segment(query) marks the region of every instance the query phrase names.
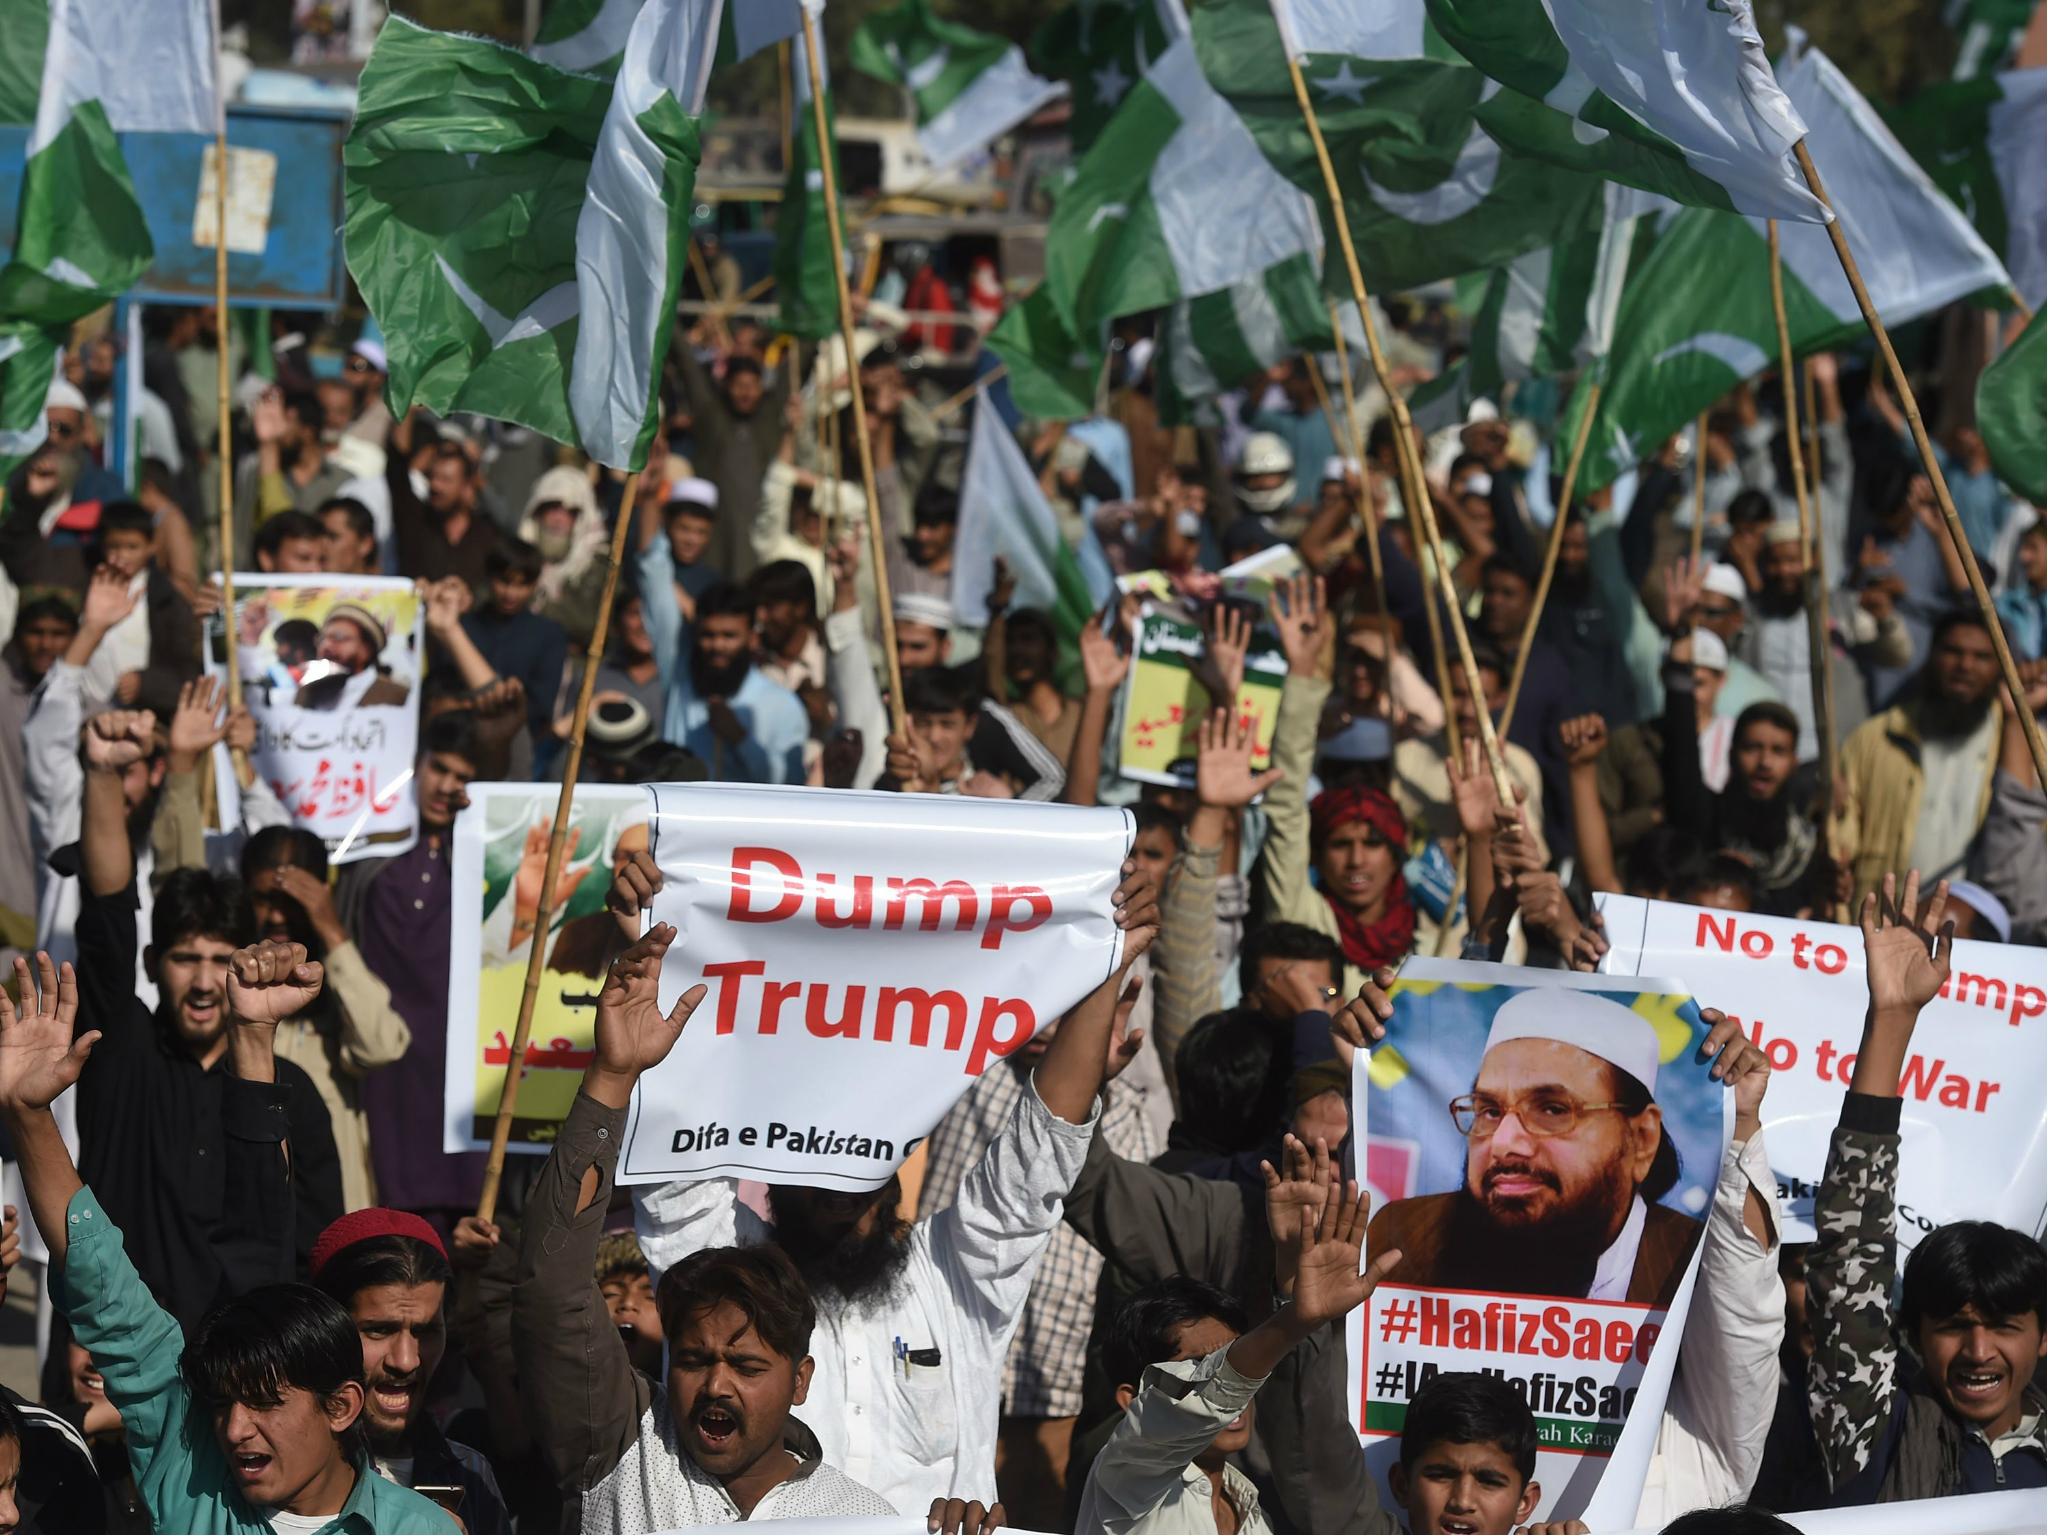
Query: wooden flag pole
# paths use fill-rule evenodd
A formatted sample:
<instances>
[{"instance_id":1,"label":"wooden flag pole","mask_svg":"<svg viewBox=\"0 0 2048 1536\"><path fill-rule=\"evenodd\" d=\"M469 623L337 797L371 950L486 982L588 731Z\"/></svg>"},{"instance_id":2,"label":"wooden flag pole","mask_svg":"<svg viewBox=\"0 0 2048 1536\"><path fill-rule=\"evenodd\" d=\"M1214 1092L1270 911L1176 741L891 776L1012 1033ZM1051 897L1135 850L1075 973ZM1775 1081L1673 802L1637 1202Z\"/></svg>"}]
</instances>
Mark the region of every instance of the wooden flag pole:
<instances>
[{"instance_id":1,"label":"wooden flag pole","mask_svg":"<svg viewBox=\"0 0 2048 1536\"><path fill-rule=\"evenodd\" d=\"M706 317L710 322L717 340L721 346L729 345L730 339L724 320L724 305L714 290L711 274L698 242L693 233L687 240L687 258L707 305Z\"/></svg>"},{"instance_id":2,"label":"wooden flag pole","mask_svg":"<svg viewBox=\"0 0 2048 1536\"><path fill-rule=\"evenodd\" d=\"M948 397L931 410L930 414L934 422L947 420L960 409L983 388L1004 378L1008 372L1007 363L1001 363L987 374L976 378L965 387Z\"/></svg>"},{"instance_id":3,"label":"wooden flag pole","mask_svg":"<svg viewBox=\"0 0 2048 1536\"><path fill-rule=\"evenodd\" d=\"M1816 776L1815 815L1825 841L1830 820L1835 757L1840 745L1835 741L1830 676L1830 639L1819 563L1823 539L1815 504L1809 492L1799 410L1799 373L1792 348L1785 304L1778 220L1767 220L1770 268L1770 287L1778 348L1783 417L1799 521L1803 570L1802 581L1809 647L1810 688L1821 771Z\"/></svg>"},{"instance_id":4,"label":"wooden flag pole","mask_svg":"<svg viewBox=\"0 0 2048 1536\"><path fill-rule=\"evenodd\" d=\"M535 1014L556 891L566 852L567 834L584 746L586 725L616 597L619 575L632 527L642 476L635 470L628 477L610 543L602 593L585 656L585 663L572 718L572 725L528 956L519 1012L493 1128L476 1215L485 1222L493 1220Z\"/></svg>"},{"instance_id":5,"label":"wooden flag pole","mask_svg":"<svg viewBox=\"0 0 2048 1536\"><path fill-rule=\"evenodd\" d=\"M1307 369L1323 416L1333 444L1340 448L1345 439L1345 434L1338 423L1326 382L1322 376L1318 360L1313 353L1304 353L1300 360ZM1302 473L1304 466L1298 464L1294 467L1298 476Z\"/></svg>"},{"instance_id":6,"label":"wooden flag pole","mask_svg":"<svg viewBox=\"0 0 2048 1536\"><path fill-rule=\"evenodd\" d=\"M1692 524L1690 532L1690 558L1696 567L1702 556L1705 511L1706 457L1709 413L1703 410L1697 418L1695 435L1692 495Z\"/></svg>"},{"instance_id":7,"label":"wooden flag pole","mask_svg":"<svg viewBox=\"0 0 2048 1536\"><path fill-rule=\"evenodd\" d=\"M222 582L223 647L228 706L231 713L243 706L235 615L233 503L235 468L232 456L229 286L229 254L226 231L227 209L228 151L223 107L217 107L215 143L215 275L218 412L217 496L218 508L218 558ZM246 789L254 783L254 770L245 751L231 748L231 762L239 785Z\"/></svg>"},{"instance_id":8,"label":"wooden flag pole","mask_svg":"<svg viewBox=\"0 0 2048 1536\"><path fill-rule=\"evenodd\" d=\"M1877 314L1847 241L1839 217L1826 225L1835 251L1867 326L1875 340L1938 501L1946 527L1986 625L2038 774L2048 782L2048 756L2039 725L2026 703L2026 691L1974 553L1961 524L1938 459L1929 440L1913 392L1884 325ZM1794 144L1794 153L1809 190L1825 205L1832 208L1804 140Z\"/></svg>"},{"instance_id":9,"label":"wooden flag pole","mask_svg":"<svg viewBox=\"0 0 2048 1536\"><path fill-rule=\"evenodd\" d=\"M1813 363L1810 357L1802 363L1803 399L1802 432L1807 460L1808 483L1813 487L1817 505L1822 476L1816 399L1817 393Z\"/></svg>"},{"instance_id":10,"label":"wooden flag pole","mask_svg":"<svg viewBox=\"0 0 2048 1536\"><path fill-rule=\"evenodd\" d=\"M1589 384L1587 405L1574 437L1546 545L1545 556L1514 662L1499 729L1503 735L1509 730L1525 678L1528 661L1535 642L1538 626L1553 582L1575 484L1599 404L1601 386L1597 380Z\"/></svg>"},{"instance_id":11,"label":"wooden flag pole","mask_svg":"<svg viewBox=\"0 0 2048 1536\"><path fill-rule=\"evenodd\" d=\"M1370 577L1386 649L1385 663L1391 668L1391 657L1394 646L1393 622L1386 596L1378 513L1365 477L1365 437L1358 414L1346 343L1342 333L1338 306L1336 301L1325 299L1337 356L1347 425L1352 446L1347 458L1358 463L1360 478L1360 513L1366 529Z\"/></svg>"},{"instance_id":12,"label":"wooden flag pole","mask_svg":"<svg viewBox=\"0 0 2048 1536\"><path fill-rule=\"evenodd\" d=\"M1387 397L1394 420L1396 453L1406 514L1420 526L1443 601L1501 805L1514 806L1513 787L1485 696L1419 462L1408 405L1393 383L1370 307L1370 300L1344 210L1342 192L1297 59L1287 50L1286 60L1294 93L1315 150L1376 380ZM1451 713L1451 701L1445 696L1447 721Z\"/></svg>"},{"instance_id":13,"label":"wooden flag pole","mask_svg":"<svg viewBox=\"0 0 2048 1536\"><path fill-rule=\"evenodd\" d=\"M907 730L902 680L885 547L881 524L872 449L858 372L854 321L846 272L836 179L836 158L826 116L817 24L809 6L800 8L813 113L842 336L867 513L871 559L889 684L892 728L900 736Z\"/></svg>"}]
</instances>

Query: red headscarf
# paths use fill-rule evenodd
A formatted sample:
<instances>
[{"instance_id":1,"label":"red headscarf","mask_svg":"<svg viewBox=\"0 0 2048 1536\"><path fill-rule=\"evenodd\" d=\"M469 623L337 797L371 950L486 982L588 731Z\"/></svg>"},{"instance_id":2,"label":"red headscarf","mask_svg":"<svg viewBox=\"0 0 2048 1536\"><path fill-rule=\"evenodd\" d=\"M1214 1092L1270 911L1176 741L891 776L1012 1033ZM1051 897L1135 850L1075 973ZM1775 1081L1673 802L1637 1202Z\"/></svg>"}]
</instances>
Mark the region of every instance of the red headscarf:
<instances>
[{"instance_id":1,"label":"red headscarf","mask_svg":"<svg viewBox=\"0 0 2048 1536\"><path fill-rule=\"evenodd\" d=\"M1331 835L1353 822L1363 821L1376 828L1387 841L1395 859L1395 872L1388 888L1385 912L1376 922L1365 923L1325 890L1324 895L1336 920L1340 945L1350 962L1367 971L1400 960L1413 945L1417 917L1400 868L1408 843L1405 819L1393 800L1381 790L1357 786L1324 791L1310 805L1312 847L1319 853Z\"/></svg>"}]
</instances>

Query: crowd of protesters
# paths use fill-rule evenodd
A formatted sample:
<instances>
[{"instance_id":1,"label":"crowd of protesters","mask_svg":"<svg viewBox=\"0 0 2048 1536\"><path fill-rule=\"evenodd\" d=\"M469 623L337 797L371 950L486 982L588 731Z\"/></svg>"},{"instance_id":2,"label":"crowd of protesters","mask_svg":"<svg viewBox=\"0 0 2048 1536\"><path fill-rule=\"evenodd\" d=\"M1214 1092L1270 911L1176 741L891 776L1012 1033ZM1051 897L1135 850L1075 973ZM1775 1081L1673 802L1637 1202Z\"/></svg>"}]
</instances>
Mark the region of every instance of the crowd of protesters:
<instances>
[{"instance_id":1,"label":"crowd of protesters","mask_svg":"<svg viewBox=\"0 0 2048 1536\"><path fill-rule=\"evenodd\" d=\"M2043 1486L2043 1251L2036 1237L1975 1221L1921 1233L1900 1273L1900 1073L1918 1016L1947 980L1951 940L2044 943L2044 798L2017 711L2043 712L2048 568L2041 517L1995 480L1967 414L1970 313L1936 327L1923 400L2027 691L2011 697L1893 399L1860 356L1816 357L1813 440L1786 434L1775 380L1740 390L1621 484L1560 510L1548 419L1483 410L1417 442L1488 714L1505 725L1503 805L1416 514L1402 503L1388 401L1361 375L1361 455L1299 359L1242 382L1194 424L1163 425L1143 328L1121 337L1100 414L1063 425L1009 421L1071 548L1126 580L1076 633L994 571L985 627L954 609L966 424L875 305L850 367L734 318L679 327L616 599L600 610L623 478L504 424L391 410L375 331L342 346L276 326L271 357L237 359L237 464L214 461L213 315L164 310L133 369L146 406L135 494L105 466L112 341L81 338L46 403L47 442L8 480L0 522L7 726L0 734L0 938L19 959L0 1013L0 1121L14 1194L0 1265L39 1304L40 1389L0 1398L0 1530L663 1530L747 1518L927 1515L933 1530L1507 1532L1537 1507L1535 1416L1500 1378L1446 1373L1409 1405L1387 1508L1364 1471L1347 1392L1343 1324L1398 1256L1363 1265L1349 1067L1381 1031L1395 970L1412 954L1594 970L1607 948L1594 892L1862 924L1869 1008L1806 1247L1786 1242L1760 1115L1770 1067L1731 1020L1709 1042L1737 1115L1639 1520L1673 1529L1772 1529L1765 1511ZM978 1078L900 1178L869 1194L779 1185L760 1209L725 1181L621 1190L614 1179L632 1086L677 1040L702 989L664 1016L653 996L672 928L640 926L661 875L643 853L619 870L593 1062L548 1157L513 1157L492 1221L476 1217L483 1158L441 1150L456 821L473 780L559 778L587 641L606 622L581 777L593 782L729 781L1132 806L1138 837L1116 898L1123 966L1038 1040ZM207 829L204 762L255 727L199 669L224 562L241 571L401 575L421 585L428 637L411 851L330 869L323 844L250 798L235 834ZM1285 658L1268 767L1235 710L1201 721L1181 788L1138 784L1118 772L1132 621L1147 601L1200 628L1211 695L1235 699L1253 648ZM1441 311L1397 304L1391 353L1410 384L1455 360ZM1816 632L1788 465L1813 452L1829 583ZM879 611L852 392L864 401L892 612ZM1260 601L1219 572L1283 545L1294 554ZM1836 740L1815 703L1809 634L1823 635ZM893 730L884 628L900 657L905 730ZM1558 568L1531 629L1545 547L1562 516ZM209 510L225 473L234 513L226 551Z\"/></svg>"}]
</instances>

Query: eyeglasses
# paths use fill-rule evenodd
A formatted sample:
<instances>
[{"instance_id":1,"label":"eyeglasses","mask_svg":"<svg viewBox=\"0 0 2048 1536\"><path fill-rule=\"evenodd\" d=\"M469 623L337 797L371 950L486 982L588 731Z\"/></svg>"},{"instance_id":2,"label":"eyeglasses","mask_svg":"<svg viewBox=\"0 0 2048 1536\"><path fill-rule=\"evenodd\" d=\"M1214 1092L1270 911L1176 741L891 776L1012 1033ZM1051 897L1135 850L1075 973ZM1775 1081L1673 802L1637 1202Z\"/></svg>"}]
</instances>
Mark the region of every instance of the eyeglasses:
<instances>
[{"instance_id":1,"label":"eyeglasses","mask_svg":"<svg viewBox=\"0 0 2048 1536\"><path fill-rule=\"evenodd\" d=\"M1466 1094L1449 1102L1450 1117L1460 1134L1470 1139L1487 1139L1496 1134L1503 1120L1512 1113L1530 1135L1540 1138L1564 1137L1575 1130L1583 1116L1602 1111L1625 1111L1627 1106L1617 1103L1581 1104L1564 1094L1542 1093L1504 1102L1487 1095Z\"/></svg>"},{"instance_id":2,"label":"eyeglasses","mask_svg":"<svg viewBox=\"0 0 2048 1536\"><path fill-rule=\"evenodd\" d=\"M350 355L344 363L344 371L351 373L361 373L366 374L374 371L368 360L358 355Z\"/></svg>"},{"instance_id":3,"label":"eyeglasses","mask_svg":"<svg viewBox=\"0 0 2048 1536\"><path fill-rule=\"evenodd\" d=\"M53 417L46 417L46 434L49 441L58 444L67 443L80 437L83 424L66 420L60 420Z\"/></svg>"},{"instance_id":4,"label":"eyeglasses","mask_svg":"<svg viewBox=\"0 0 2048 1536\"><path fill-rule=\"evenodd\" d=\"M1698 606L1700 615L1706 618L1718 620L1734 616L1741 610L1736 605L1729 603L1714 605L1702 603Z\"/></svg>"}]
</instances>

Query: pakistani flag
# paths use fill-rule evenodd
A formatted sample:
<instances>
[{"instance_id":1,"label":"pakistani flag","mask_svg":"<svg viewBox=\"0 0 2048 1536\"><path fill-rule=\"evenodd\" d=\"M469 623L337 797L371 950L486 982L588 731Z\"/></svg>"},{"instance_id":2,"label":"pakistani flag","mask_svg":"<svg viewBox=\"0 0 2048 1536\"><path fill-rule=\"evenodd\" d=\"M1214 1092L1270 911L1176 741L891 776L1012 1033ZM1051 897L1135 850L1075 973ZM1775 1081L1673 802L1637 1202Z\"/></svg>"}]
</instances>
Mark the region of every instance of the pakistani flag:
<instances>
[{"instance_id":1,"label":"pakistani flag","mask_svg":"<svg viewBox=\"0 0 2048 1536\"><path fill-rule=\"evenodd\" d=\"M1482 117L1503 143L1669 197L1677 202L1802 222L1826 223L1826 210L1805 187L1789 151L1807 128L1775 79L1747 0L1427 0L1429 15L1442 38L1505 90L1489 100Z\"/></svg>"},{"instance_id":2,"label":"pakistani flag","mask_svg":"<svg viewBox=\"0 0 2048 1536\"><path fill-rule=\"evenodd\" d=\"M2048 135L2048 71L2036 67L1935 86L1886 115L1888 123L1937 185L1955 200L1991 247L2002 254L2017 291L2029 308L2039 310L2048 294L2048 272L2044 272L2044 251L2048 251L2048 182L2042 174L2041 148Z\"/></svg>"},{"instance_id":3,"label":"pakistani flag","mask_svg":"<svg viewBox=\"0 0 2048 1536\"><path fill-rule=\"evenodd\" d=\"M2010 348L1980 376L1976 397L1977 424L1998 476L2036 507L2048 506L2048 384L2048 343L2044 343L2044 318L2039 310Z\"/></svg>"},{"instance_id":4,"label":"pakistani flag","mask_svg":"<svg viewBox=\"0 0 2048 1536\"><path fill-rule=\"evenodd\" d=\"M1078 332L1109 320L1231 286L1321 244L1318 223L1309 199L1268 164L1237 113L1205 80L1191 40L1183 37L1172 44L1137 85L1057 197L1048 233L1046 285L1067 324Z\"/></svg>"},{"instance_id":5,"label":"pakistani flag","mask_svg":"<svg viewBox=\"0 0 2048 1536\"><path fill-rule=\"evenodd\" d=\"M218 120L211 13L207 0L127 0L113 7L82 0L13 0L3 7L6 64L0 66L0 121L28 126L13 249L0 272L0 475L42 442L44 401L68 326L116 297L144 276L155 252L117 135L123 133L214 133Z\"/></svg>"},{"instance_id":6,"label":"pakistani flag","mask_svg":"<svg viewBox=\"0 0 2048 1536\"><path fill-rule=\"evenodd\" d=\"M954 549L952 603L963 626L986 627L994 560L1000 556L1016 581L1015 605L1047 612L1062 638L1070 641L1108 594L1110 583L1103 580L1100 593L1092 589L1079 558L1062 536L1054 514L1022 450L984 392L976 400L959 500L960 516Z\"/></svg>"},{"instance_id":7,"label":"pakistani flag","mask_svg":"<svg viewBox=\"0 0 2048 1536\"><path fill-rule=\"evenodd\" d=\"M532 56L558 68L578 72L615 73L632 26L645 0L553 0L545 12L533 46L528 51ZM720 67L739 62L767 46L795 35L801 29L799 0L734 0L722 7L714 65Z\"/></svg>"},{"instance_id":8,"label":"pakistani flag","mask_svg":"<svg viewBox=\"0 0 2048 1536\"><path fill-rule=\"evenodd\" d=\"M1176 0L1074 0L1039 26L1029 43L1029 57L1041 74L1071 87L1070 140L1077 161L1091 149L1134 85L1146 75L1172 39L1186 29Z\"/></svg>"},{"instance_id":9,"label":"pakistani flag","mask_svg":"<svg viewBox=\"0 0 2048 1536\"><path fill-rule=\"evenodd\" d=\"M792 118L790 163L776 216L773 267L782 331L811 340L839 334L840 320L826 202L823 155L831 153L837 168L837 146L827 62L820 58L820 79L825 84L826 147L819 146L805 43L799 34L790 52Z\"/></svg>"},{"instance_id":10,"label":"pakistani flag","mask_svg":"<svg viewBox=\"0 0 2048 1536\"><path fill-rule=\"evenodd\" d=\"M1154 364L1156 397L1162 423L1172 425L1199 419L1215 396L1243 385L1249 377L1290 358L1334 350L1329 306L1318 280L1318 258L1305 254L1287 259L1255 277L1224 290L1175 303L1161 318ZM1337 309L1350 359L1365 356L1365 341L1354 304L1346 298Z\"/></svg>"},{"instance_id":11,"label":"pakistani flag","mask_svg":"<svg viewBox=\"0 0 2048 1536\"><path fill-rule=\"evenodd\" d=\"M1615 342L1581 474L1588 491L1606 485L1737 385L1778 365L1764 219L1690 208L1668 222L1644 258L1630 270L1615 327ZM1880 317L1892 328L1963 298L2008 286L2004 268L1952 202L1942 195L1887 131L1871 108L1823 54L1810 50L1784 73L1785 91L1812 128L1811 149ZM1825 230L1815 225L1781 225L1783 275L1790 338L1796 351L1826 350L1862 333L1864 324ZM1583 380L1559 430L1570 442L1587 395Z\"/></svg>"},{"instance_id":12,"label":"pakistani flag","mask_svg":"<svg viewBox=\"0 0 2048 1536\"><path fill-rule=\"evenodd\" d=\"M351 272L386 338L393 409L420 402L436 412L469 411L523 424L616 468L639 468L656 423L655 383L670 335L698 154L697 121L716 36L719 0L647 0L632 24L615 82L566 72L485 40L432 32L395 17L387 23L361 76L357 114L344 148L345 252Z\"/></svg>"},{"instance_id":13,"label":"pakistani flag","mask_svg":"<svg viewBox=\"0 0 2048 1536\"><path fill-rule=\"evenodd\" d=\"M915 105L919 144L933 170L946 168L975 153L1067 91L1065 83L1045 80L1030 71L1021 48L1002 39L934 16L926 0L902 0L892 9L871 14L855 31L850 58L855 69L910 90Z\"/></svg>"},{"instance_id":14,"label":"pakistani flag","mask_svg":"<svg viewBox=\"0 0 2048 1536\"><path fill-rule=\"evenodd\" d=\"M1106 357L1101 327L1094 328L1092 341L1079 340L1061 317L1046 286L1042 283L1021 301L1010 304L986 338L986 345L1003 360L1010 397L1023 416L1042 421L1075 420L1093 415Z\"/></svg>"},{"instance_id":15,"label":"pakistani flag","mask_svg":"<svg viewBox=\"0 0 2048 1536\"><path fill-rule=\"evenodd\" d=\"M2039 7L2040 0L1949 0L1944 8L1945 18L1957 35L1957 53L1951 77L1958 81L1976 79L2001 70L2012 55L2017 40Z\"/></svg>"},{"instance_id":16,"label":"pakistani flag","mask_svg":"<svg viewBox=\"0 0 2048 1536\"><path fill-rule=\"evenodd\" d=\"M1522 150L1487 124L1484 114L1498 87L1432 36L1422 0L1390 0L1370 6L1334 4L1324 0L1216 0L1194 11L1194 39L1204 72L1240 115L1269 162L1322 206L1327 187L1293 91L1287 61L1297 57L1342 190L1345 213L1367 283L1376 292L1503 265L1526 252L1551 245L1597 217L1601 182ZM1342 262L1334 230L1326 243L1326 262ZM1346 275L1338 266L1326 280L1342 288Z\"/></svg>"}]
</instances>

